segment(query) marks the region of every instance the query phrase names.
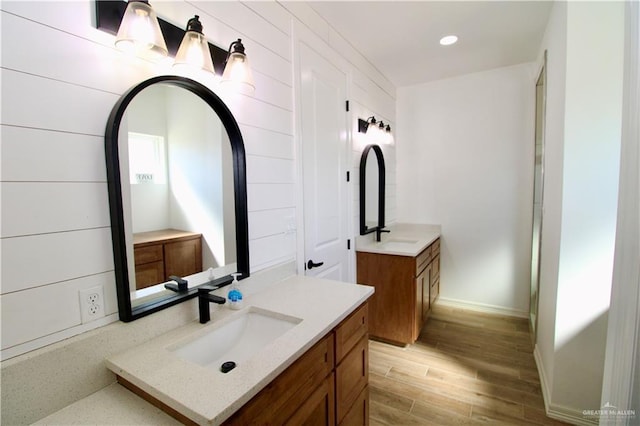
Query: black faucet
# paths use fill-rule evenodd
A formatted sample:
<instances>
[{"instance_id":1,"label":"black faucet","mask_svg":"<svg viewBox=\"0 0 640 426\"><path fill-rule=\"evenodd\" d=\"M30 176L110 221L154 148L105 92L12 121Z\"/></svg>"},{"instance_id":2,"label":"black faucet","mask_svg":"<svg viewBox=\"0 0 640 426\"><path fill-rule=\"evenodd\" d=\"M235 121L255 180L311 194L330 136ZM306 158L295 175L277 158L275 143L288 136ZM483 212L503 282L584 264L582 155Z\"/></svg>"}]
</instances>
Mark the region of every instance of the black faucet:
<instances>
[{"instance_id":1,"label":"black faucet","mask_svg":"<svg viewBox=\"0 0 640 426\"><path fill-rule=\"evenodd\" d=\"M379 242L381 241L381 233L388 233L392 232L389 230L385 230L379 227L377 227L376 230L376 241Z\"/></svg>"},{"instance_id":2,"label":"black faucet","mask_svg":"<svg viewBox=\"0 0 640 426\"><path fill-rule=\"evenodd\" d=\"M209 303L212 302L218 304L224 304L226 301L226 299L222 297L215 295L209 293L212 291L218 288L217 287L203 286L198 288L199 310L199 319L201 324L207 323L210 319Z\"/></svg>"}]
</instances>

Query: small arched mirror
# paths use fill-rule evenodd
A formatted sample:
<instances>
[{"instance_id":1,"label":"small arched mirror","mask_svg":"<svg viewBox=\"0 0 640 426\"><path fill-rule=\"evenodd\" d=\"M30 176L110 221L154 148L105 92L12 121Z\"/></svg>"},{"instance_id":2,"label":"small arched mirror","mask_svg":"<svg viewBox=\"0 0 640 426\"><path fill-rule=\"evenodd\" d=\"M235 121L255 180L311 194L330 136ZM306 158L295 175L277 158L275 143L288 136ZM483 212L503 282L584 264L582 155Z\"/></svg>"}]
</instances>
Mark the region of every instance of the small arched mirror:
<instances>
[{"instance_id":1,"label":"small arched mirror","mask_svg":"<svg viewBox=\"0 0 640 426\"><path fill-rule=\"evenodd\" d=\"M360 235L364 235L381 230L385 227L385 168L384 157L380 146L373 144L365 146L362 154L360 164Z\"/></svg>"},{"instance_id":2,"label":"small arched mirror","mask_svg":"<svg viewBox=\"0 0 640 426\"><path fill-rule=\"evenodd\" d=\"M197 296L197 286L204 284L225 285L231 281L229 274L238 271L243 279L249 276L249 263L246 184L246 164L243 140L236 120L221 99L202 84L187 78L175 76L161 76L144 81L126 92L113 108L107 124L105 143L114 261L120 320L128 322ZM173 277L187 280L187 290L183 289Z\"/></svg>"}]
</instances>

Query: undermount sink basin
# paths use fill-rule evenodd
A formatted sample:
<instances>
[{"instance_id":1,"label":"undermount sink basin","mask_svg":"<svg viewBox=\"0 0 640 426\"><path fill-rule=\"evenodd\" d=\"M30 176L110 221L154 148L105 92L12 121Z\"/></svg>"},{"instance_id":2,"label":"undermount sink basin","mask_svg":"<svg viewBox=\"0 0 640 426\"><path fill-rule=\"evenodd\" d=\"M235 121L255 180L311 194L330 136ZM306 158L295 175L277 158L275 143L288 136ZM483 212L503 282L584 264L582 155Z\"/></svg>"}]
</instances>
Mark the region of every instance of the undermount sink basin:
<instances>
[{"instance_id":1,"label":"undermount sink basin","mask_svg":"<svg viewBox=\"0 0 640 426\"><path fill-rule=\"evenodd\" d=\"M396 243L407 244L411 245L417 243L418 241L419 240L410 239L400 238L392 237L394 238L390 238L385 242L390 243Z\"/></svg>"},{"instance_id":2,"label":"undermount sink basin","mask_svg":"<svg viewBox=\"0 0 640 426\"><path fill-rule=\"evenodd\" d=\"M194 337L167 348L181 359L209 368L219 371L223 363L233 361L237 367L303 320L301 319L262 309L251 307L220 321L221 322L203 330Z\"/></svg>"},{"instance_id":3,"label":"undermount sink basin","mask_svg":"<svg viewBox=\"0 0 640 426\"><path fill-rule=\"evenodd\" d=\"M397 250L404 250L411 249L419 240L404 239L400 238L391 238L380 244L382 245L380 246L386 250L394 251Z\"/></svg>"}]
</instances>

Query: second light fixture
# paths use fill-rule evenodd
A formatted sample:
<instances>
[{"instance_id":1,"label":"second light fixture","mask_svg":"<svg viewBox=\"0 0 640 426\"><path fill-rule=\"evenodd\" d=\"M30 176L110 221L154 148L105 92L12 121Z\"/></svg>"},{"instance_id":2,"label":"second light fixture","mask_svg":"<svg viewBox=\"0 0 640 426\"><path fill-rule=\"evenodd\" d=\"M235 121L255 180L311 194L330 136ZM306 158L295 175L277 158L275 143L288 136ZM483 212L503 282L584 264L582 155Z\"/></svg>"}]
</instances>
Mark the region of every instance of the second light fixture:
<instances>
[{"instance_id":1,"label":"second light fixture","mask_svg":"<svg viewBox=\"0 0 640 426\"><path fill-rule=\"evenodd\" d=\"M203 28L198 15L196 15L188 21L186 31L176 54L174 62L174 67L188 66L210 72L215 73L209 45L202 32Z\"/></svg>"}]
</instances>

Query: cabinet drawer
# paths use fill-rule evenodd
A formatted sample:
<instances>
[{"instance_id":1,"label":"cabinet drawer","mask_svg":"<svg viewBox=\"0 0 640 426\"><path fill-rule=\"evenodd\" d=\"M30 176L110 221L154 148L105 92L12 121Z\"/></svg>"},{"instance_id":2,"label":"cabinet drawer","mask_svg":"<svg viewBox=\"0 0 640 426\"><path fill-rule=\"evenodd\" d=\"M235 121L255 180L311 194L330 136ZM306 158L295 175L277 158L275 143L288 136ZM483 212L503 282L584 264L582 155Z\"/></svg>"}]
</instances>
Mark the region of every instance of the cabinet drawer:
<instances>
[{"instance_id":1,"label":"cabinet drawer","mask_svg":"<svg viewBox=\"0 0 640 426\"><path fill-rule=\"evenodd\" d=\"M162 244L154 244L154 245L139 247L134 247L134 255L135 265L138 265L152 262L161 261L163 260L163 248Z\"/></svg>"},{"instance_id":2,"label":"cabinet drawer","mask_svg":"<svg viewBox=\"0 0 640 426\"><path fill-rule=\"evenodd\" d=\"M419 254L416 258L416 276L420 275L430 261L432 257L432 248L433 247L429 246Z\"/></svg>"},{"instance_id":3,"label":"cabinet drawer","mask_svg":"<svg viewBox=\"0 0 640 426\"><path fill-rule=\"evenodd\" d=\"M432 252L432 256L435 256L439 254L440 252L440 239L438 238L431 244Z\"/></svg>"},{"instance_id":4,"label":"cabinet drawer","mask_svg":"<svg viewBox=\"0 0 640 426\"><path fill-rule=\"evenodd\" d=\"M430 303L432 306L434 302L437 298L439 294L439 278L437 278L432 284L430 290Z\"/></svg>"},{"instance_id":5,"label":"cabinet drawer","mask_svg":"<svg viewBox=\"0 0 640 426\"><path fill-rule=\"evenodd\" d=\"M331 332L296 361L292 365L269 384L223 424L228 425L267 424L282 424L294 415L297 410L314 392L332 371L334 364L334 334Z\"/></svg>"},{"instance_id":6,"label":"cabinet drawer","mask_svg":"<svg viewBox=\"0 0 640 426\"><path fill-rule=\"evenodd\" d=\"M361 426L369 424L369 389L367 385L365 387L357 398L350 410L347 413L341 422L339 426Z\"/></svg>"},{"instance_id":7,"label":"cabinet drawer","mask_svg":"<svg viewBox=\"0 0 640 426\"><path fill-rule=\"evenodd\" d=\"M359 396L362 391L368 383L368 340L365 335L344 358L336 369L336 412L338 424L340 423Z\"/></svg>"},{"instance_id":8,"label":"cabinet drawer","mask_svg":"<svg viewBox=\"0 0 640 426\"><path fill-rule=\"evenodd\" d=\"M342 359L358 342L362 337L368 335L368 308L366 303L365 303L340 324L335 330L336 343L336 363L339 363Z\"/></svg>"},{"instance_id":9,"label":"cabinet drawer","mask_svg":"<svg viewBox=\"0 0 640 426\"><path fill-rule=\"evenodd\" d=\"M161 260L156 262L146 263L145 264L135 265L135 273L136 281L135 283L136 289L140 289L154 285L165 281L164 276L164 264Z\"/></svg>"}]
</instances>

